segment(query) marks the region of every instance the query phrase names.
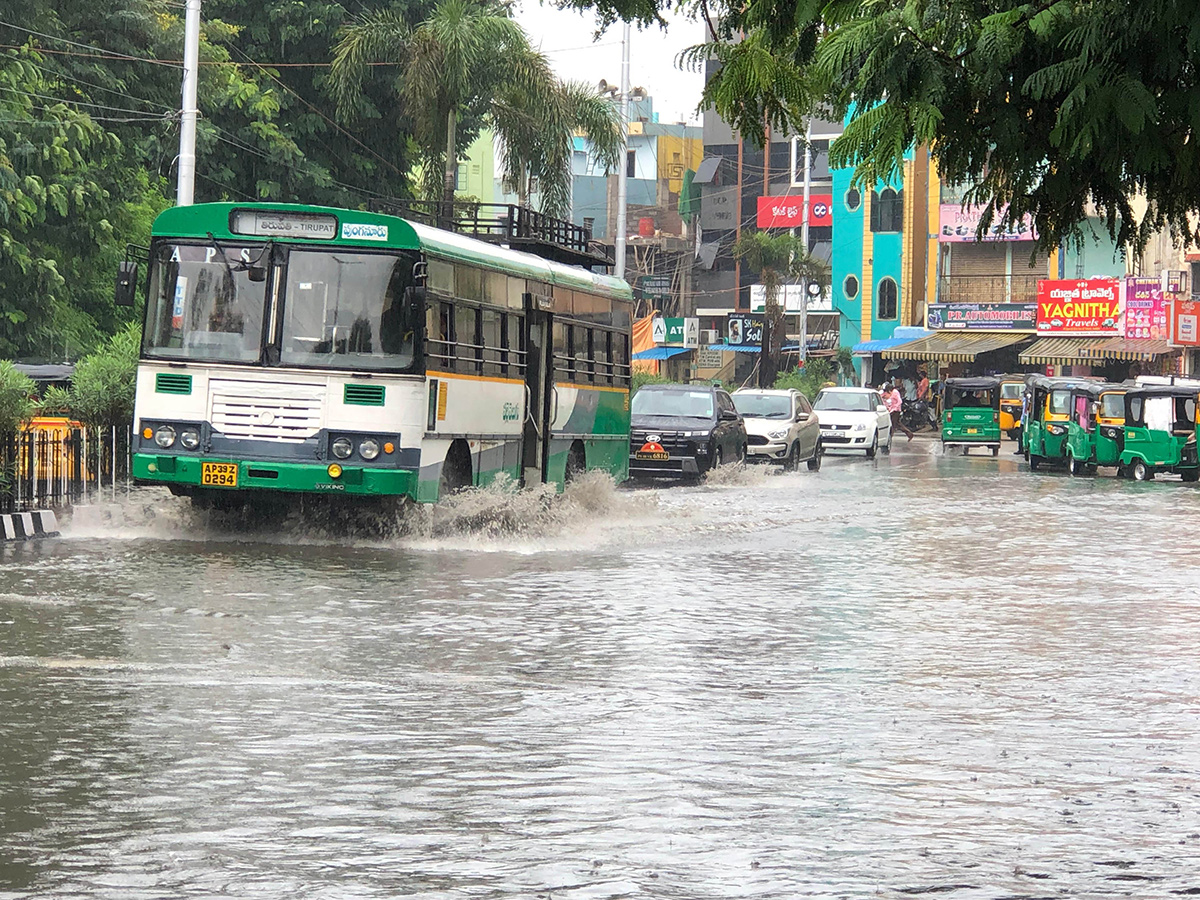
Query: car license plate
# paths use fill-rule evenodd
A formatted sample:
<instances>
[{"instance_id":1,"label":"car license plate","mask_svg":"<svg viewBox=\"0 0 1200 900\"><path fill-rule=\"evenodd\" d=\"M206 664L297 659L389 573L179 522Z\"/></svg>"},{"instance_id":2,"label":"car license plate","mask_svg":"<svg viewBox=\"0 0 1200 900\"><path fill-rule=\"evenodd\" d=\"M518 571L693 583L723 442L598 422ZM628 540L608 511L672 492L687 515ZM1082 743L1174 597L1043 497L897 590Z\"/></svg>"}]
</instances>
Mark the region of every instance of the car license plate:
<instances>
[{"instance_id":1,"label":"car license plate","mask_svg":"<svg viewBox=\"0 0 1200 900\"><path fill-rule=\"evenodd\" d=\"M976 428L966 428L966 433L970 434L974 434L978 433L978 429Z\"/></svg>"},{"instance_id":2,"label":"car license plate","mask_svg":"<svg viewBox=\"0 0 1200 900\"><path fill-rule=\"evenodd\" d=\"M237 487L238 465L233 463L224 463L202 462L201 484L205 486L228 487Z\"/></svg>"},{"instance_id":3,"label":"car license plate","mask_svg":"<svg viewBox=\"0 0 1200 900\"><path fill-rule=\"evenodd\" d=\"M635 452L635 459L639 460L658 461L664 461L669 460L669 454L662 445L656 442L645 442L640 449Z\"/></svg>"}]
</instances>

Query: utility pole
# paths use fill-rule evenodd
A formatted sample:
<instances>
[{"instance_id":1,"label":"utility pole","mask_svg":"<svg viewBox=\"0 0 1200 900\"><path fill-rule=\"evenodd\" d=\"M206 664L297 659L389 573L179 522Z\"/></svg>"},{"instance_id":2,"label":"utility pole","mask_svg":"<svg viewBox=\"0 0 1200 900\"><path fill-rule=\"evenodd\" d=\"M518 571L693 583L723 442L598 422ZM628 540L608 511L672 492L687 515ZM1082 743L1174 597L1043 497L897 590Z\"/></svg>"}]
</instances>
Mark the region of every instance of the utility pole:
<instances>
[{"instance_id":1,"label":"utility pole","mask_svg":"<svg viewBox=\"0 0 1200 900\"><path fill-rule=\"evenodd\" d=\"M804 160L803 200L801 234L803 248L805 253L809 253L809 230L812 157L811 159L811 119L806 125ZM802 292L799 322L799 357L802 363L807 359L807 316L808 294L808 280L806 276L802 281Z\"/></svg>"},{"instance_id":2,"label":"utility pole","mask_svg":"<svg viewBox=\"0 0 1200 900\"><path fill-rule=\"evenodd\" d=\"M186 0L185 33L180 142L178 162L177 205L184 206L193 204L196 163L196 145L198 64L201 0Z\"/></svg>"},{"instance_id":3,"label":"utility pole","mask_svg":"<svg viewBox=\"0 0 1200 900\"><path fill-rule=\"evenodd\" d=\"M623 150L618 172L617 195L616 231L614 237L614 274L624 280L626 263L627 225L627 176L630 109L630 48L631 28L627 22L623 30L621 75L620 80L622 143Z\"/></svg>"}]
</instances>

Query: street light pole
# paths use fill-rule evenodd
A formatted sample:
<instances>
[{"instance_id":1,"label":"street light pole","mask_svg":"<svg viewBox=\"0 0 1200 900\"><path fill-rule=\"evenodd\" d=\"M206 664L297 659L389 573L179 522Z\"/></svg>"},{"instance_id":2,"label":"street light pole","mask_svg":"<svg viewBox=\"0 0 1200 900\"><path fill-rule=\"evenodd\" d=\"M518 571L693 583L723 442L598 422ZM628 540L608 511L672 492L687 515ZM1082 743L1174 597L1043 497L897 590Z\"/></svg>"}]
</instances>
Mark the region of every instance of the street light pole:
<instances>
[{"instance_id":1,"label":"street light pole","mask_svg":"<svg viewBox=\"0 0 1200 900\"><path fill-rule=\"evenodd\" d=\"M809 253L809 235L811 176L812 159L811 154L811 119L806 126L804 158L803 200L801 236L804 253ZM806 276L802 281L802 292L799 325L799 357L802 363L807 357L807 316L808 294L808 280Z\"/></svg>"},{"instance_id":2,"label":"street light pole","mask_svg":"<svg viewBox=\"0 0 1200 900\"><path fill-rule=\"evenodd\" d=\"M178 164L177 206L191 205L194 201L194 186L196 166L196 126L197 122L198 54L200 31L201 0L186 0L184 62L182 93L181 124Z\"/></svg>"},{"instance_id":3,"label":"street light pole","mask_svg":"<svg viewBox=\"0 0 1200 900\"><path fill-rule=\"evenodd\" d=\"M620 80L622 142L623 151L618 170L616 228L614 239L614 274L624 280L626 267L627 221L627 176L630 109L630 46L631 28L627 22L623 30L621 75Z\"/></svg>"}]
</instances>

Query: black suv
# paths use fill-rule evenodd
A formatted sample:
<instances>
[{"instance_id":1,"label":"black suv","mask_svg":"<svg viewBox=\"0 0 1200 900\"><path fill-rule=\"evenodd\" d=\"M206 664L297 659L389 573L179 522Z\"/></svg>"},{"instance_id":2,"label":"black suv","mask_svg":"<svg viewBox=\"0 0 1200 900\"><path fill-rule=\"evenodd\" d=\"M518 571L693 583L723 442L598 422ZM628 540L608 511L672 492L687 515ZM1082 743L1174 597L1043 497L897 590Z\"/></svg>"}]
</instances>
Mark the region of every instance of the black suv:
<instances>
[{"instance_id":1,"label":"black suv","mask_svg":"<svg viewBox=\"0 0 1200 900\"><path fill-rule=\"evenodd\" d=\"M745 461L747 434L742 417L737 411L729 394L720 388L702 384L684 385L644 385L632 399L631 420L630 475L634 477L660 477L695 478L724 463Z\"/></svg>"}]
</instances>

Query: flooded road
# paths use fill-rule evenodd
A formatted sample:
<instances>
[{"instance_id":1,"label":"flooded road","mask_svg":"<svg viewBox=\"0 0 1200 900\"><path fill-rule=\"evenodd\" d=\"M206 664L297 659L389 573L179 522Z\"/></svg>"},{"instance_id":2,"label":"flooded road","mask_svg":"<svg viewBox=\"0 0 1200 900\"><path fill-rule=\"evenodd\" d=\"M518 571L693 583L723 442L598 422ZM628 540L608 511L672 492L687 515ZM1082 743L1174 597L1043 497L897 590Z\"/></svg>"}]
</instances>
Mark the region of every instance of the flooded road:
<instances>
[{"instance_id":1,"label":"flooded road","mask_svg":"<svg viewBox=\"0 0 1200 900\"><path fill-rule=\"evenodd\" d=\"M1196 550L1200 492L1190 485L1030 475L1014 455L942 458L920 440L874 462L829 457L820 473L724 475L702 488L618 491L591 484L552 504L518 499L520 516L499 515L482 499L441 535L341 546L299 529L238 540L158 494L128 499L115 517L81 515L60 541L0 550L0 898L424 898L1167 897L1200 893L1200 593Z\"/></svg>"}]
</instances>

